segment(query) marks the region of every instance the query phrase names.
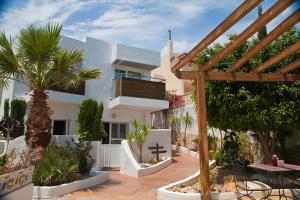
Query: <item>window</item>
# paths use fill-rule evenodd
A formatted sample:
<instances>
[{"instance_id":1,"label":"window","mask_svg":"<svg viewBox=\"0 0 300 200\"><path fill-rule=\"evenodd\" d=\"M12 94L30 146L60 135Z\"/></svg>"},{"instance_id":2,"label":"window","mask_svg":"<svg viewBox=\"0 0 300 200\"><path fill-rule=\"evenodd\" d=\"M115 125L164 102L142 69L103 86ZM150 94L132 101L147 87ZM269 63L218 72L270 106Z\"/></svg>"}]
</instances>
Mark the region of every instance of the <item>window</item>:
<instances>
[{"instance_id":1,"label":"window","mask_svg":"<svg viewBox=\"0 0 300 200\"><path fill-rule=\"evenodd\" d=\"M135 79L139 79L140 80L142 76L141 73L129 71L127 71L116 69L115 72L115 78L120 78L122 74L124 77Z\"/></svg>"},{"instance_id":2,"label":"window","mask_svg":"<svg viewBox=\"0 0 300 200\"><path fill-rule=\"evenodd\" d=\"M116 69L115 72L115 78L120 78L122 74L125 75L126 75L126 71Z\"/></svg>"},{"instance_id":3,"label":"window","mask_svg":"<svg viewBox=\"0 0 300 200\"><path fill-rule=\"evenodd\" d=\"M139 79L140 81L141 77L141 73L134 72L128 71L128 78Z\"/></svg>"},{"instance_id":4,"label":"window","mask_svg":"<svg viewBox=\"0 0 300 200\"><path fill-rule=\"evenodd\" d=\"M66 135L66 120L53 120L53 135Z\"/></svg>"},{"instance_id":5,"label":"window","mask_svg":"<svg viewBox=\"0 0 300 200\"><path fill-rule=\"evenodd\" d=\"M111 144L120 144L122 140L126 139L128 132L128 123L112 123L111 126Z\"/></svg>"}]
</instances>

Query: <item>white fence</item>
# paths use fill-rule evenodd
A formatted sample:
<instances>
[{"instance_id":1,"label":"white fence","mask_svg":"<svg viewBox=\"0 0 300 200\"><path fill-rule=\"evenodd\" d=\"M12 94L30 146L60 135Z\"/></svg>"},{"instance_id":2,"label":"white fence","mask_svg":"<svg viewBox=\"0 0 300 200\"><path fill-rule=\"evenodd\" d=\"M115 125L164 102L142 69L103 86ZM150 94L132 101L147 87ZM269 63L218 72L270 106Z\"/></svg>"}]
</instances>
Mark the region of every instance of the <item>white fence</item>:
<instances>
[{"instance_id":1,"label":"white fence","mask_svg":"<svg viewBox=\"0 0 300 200\"><path fill-rule=\"evenodd\" d=\"M120 165L121 157L120 159L121 153L121 145L119 144L102 144L101 147L101 152L100 150L102 166L105 167L120 167Z\"/></svg>"}]
</instances>

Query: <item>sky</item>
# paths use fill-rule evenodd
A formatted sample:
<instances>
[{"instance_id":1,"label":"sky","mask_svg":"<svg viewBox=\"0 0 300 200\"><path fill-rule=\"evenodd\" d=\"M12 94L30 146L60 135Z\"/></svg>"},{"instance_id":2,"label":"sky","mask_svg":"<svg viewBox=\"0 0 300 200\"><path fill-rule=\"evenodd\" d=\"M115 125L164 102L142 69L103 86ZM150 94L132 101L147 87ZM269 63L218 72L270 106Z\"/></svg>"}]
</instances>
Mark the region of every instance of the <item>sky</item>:
<instances>
[{"instance_id":1,"label":"sky","mask_svg":"<svg viewBox=\"0 0 300 200\"><path fill-rule=\"evenodd\" d=\"M242 0L0 0L0 30L14 38L22 28L26 28L29 24L43 25L49 22L57 22L63 24L62 36L63 35L84 41L86 36L100 39L112 42L117 42L128 45L145 48L161 52L165 48L168 38L168 30L172 30L172 38L174 42L175 51L180 53L187 52L200 41L235 9L244 1ZM226 35L233 33L240 33L243 29L257 18L257 11L253 10L223 36L221 36L217 41L223 43L227 41ZM271 30L300 6L295 2L292 7L288 9L268 24L268 30ZM275 0L265 0L263 4L264 11L277 1Z\"/></svg>"}]
</instances>

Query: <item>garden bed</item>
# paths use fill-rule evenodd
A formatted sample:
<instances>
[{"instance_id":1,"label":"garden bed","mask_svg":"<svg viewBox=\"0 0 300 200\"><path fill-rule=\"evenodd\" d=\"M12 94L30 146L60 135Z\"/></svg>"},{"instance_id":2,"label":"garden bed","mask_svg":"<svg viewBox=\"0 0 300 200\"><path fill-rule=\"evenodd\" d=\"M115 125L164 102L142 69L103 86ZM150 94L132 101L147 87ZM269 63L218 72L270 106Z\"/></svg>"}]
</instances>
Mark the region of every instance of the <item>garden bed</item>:
<instances>
[{"instance_id":1,"label":"garden bed","mask_svg":"<svg viewBox=\"0 0 300 200\"><path fill-rule=\"evenodd\" d=\"M202 198L199 187L199 178L200 174L198 170L198 172L191 176L185 179L171 184L158 189L158 200L198 200ZM224 167L217 167L212 170L212 174L216 174L215 185L212 189L212 200L232 200L239 199L240 195L237 191L236 193L235 185L230 176L233 172L232 169ZM251 193L252 196L259 199L263 197L265 194L259 191ZM272 195L278 195L279 191L277 189L272 190ZM288 195L292 195L289 190L285 189L285 193ZM270 198L271 199L278 199L278 197ZM225 184L223 183L225 179Z\"/></svg>"},{"instance_id":2,"label":"garden bed","mask_svg":"<svg viewBox=\"0 0 300 200\"><path fill-rule=\"evenodd\" d=\"M121 144L122 144L121 155L121 173L131 176L135 177L139 177L149 175L159 171L165 168L171 164L172 162L172 158L168 156L163 156L161 161L156 164L148 166L149 167L141 167L141 166L136 160L131 150L127 140L123 140Z\"/></svg>"},{"instance_id":3,"label":"garden bed","mask_svg":"<svg viewBox=\"0 0 300 200\"><path fill-rule=\"evenodd\" d=\"M109 176L108 172L102 171L95 171L97 172L92 172L90 177L72 182L55 186L34 186L33 191L33 197L36 198L52 198L61 196L74 192L74 191L86 189L91 187L96 186L108 181L109 180Z\"/></svg>"}]
</instances>

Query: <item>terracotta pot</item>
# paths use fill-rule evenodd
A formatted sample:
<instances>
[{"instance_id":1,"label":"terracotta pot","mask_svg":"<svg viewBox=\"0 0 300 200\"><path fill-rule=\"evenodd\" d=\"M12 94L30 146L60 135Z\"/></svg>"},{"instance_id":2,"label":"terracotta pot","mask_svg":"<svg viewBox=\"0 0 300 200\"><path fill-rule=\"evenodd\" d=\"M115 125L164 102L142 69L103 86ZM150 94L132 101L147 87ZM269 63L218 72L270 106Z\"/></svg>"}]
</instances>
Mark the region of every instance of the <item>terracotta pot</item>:
<instances>
[{"instance_id":1,"label":"terracotta pot","mask_svg":"<svg viewBox=\"0 0 300 200\"><path fill-rule=\"evenodd\" d=\"M181 144L178 140L175 144L178 146L181 146Z\"/></svg>"}]
</instances>

